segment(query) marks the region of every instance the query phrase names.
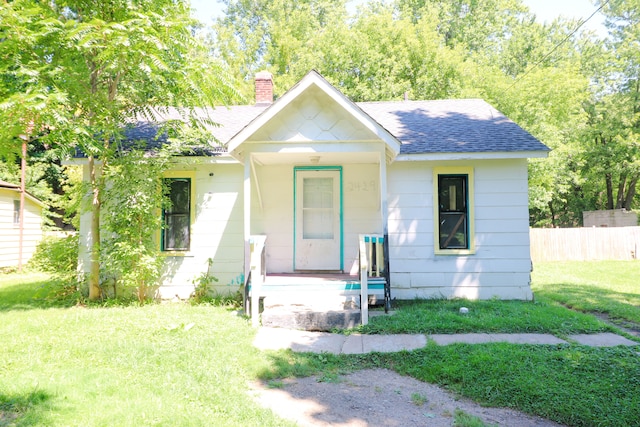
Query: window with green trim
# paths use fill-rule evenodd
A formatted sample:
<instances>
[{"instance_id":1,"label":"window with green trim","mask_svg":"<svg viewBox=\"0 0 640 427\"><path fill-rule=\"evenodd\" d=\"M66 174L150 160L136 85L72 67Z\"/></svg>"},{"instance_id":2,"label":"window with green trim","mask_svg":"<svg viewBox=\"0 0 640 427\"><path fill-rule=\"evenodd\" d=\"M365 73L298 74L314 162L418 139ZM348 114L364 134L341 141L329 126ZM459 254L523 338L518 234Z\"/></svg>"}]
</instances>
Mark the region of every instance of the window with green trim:
<instances>
[{"instance_id":1,"label":"window with green trim","mask_svg":"<svg viewBox=\"0 0 640 427\"><path fill-rule=\"evenodd\" d=\"M167 201L166 205L162 211L163 225L161 236L161 246L163 251L188 251L190 247L191 207L191 187L192 183L190 178L165 178L164 183L166 191Z\"/></svg>"},{"instance_id":2,"label":"window with green trim","mask_svg":"<svg viewBox=\"0 0 640 427\"><path fill-rule=\"evenodd\" d=\"M438 176L438 217L439 249L444 250L448 249L465 250L470 249L469 212L469 176L465 174L442 174Z\"/></svg>"}]
</instances>

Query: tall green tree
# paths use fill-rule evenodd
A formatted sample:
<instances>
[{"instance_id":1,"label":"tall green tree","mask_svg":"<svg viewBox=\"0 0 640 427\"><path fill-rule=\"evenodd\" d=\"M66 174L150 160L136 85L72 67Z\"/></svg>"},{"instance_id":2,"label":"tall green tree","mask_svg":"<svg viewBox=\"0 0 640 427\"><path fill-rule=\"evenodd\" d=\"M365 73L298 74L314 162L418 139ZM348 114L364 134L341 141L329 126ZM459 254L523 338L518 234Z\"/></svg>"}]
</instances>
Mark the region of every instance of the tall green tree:
<instances>
[{"instance_id":1,"label":"tall green tree","mask_svg":"<svg viewBox=\"0 0 640 427\"><path fill-rule=\"evenodd\" d=\"M356 101L399 99L406 93L412 98L438 98L455 96L460 93L463 52L445 45L437 30L436 15L427 12L415 21L408 17L399 15L393 6L378 1L362 7L354 16L347 16L343 0L319 0L300 2L285 0L270 2L239 0L228 0L227 15L219 20L216 26L218 52L234 69L239 70L244 80L249 83L258 69L267 69L273 73L277 94L289 88L311 69L316 69L352 99ZM248 83L245 93L249 94L252 88Z\"/></svg>"},{"instance_id":2,"label":"tall green tree","mask_svg":"<svg viewBox=\"0 0 640 427\"><path fill-rule=\"evenodd\" d=\"M59 112L66 101L66 96L55 85L49 84L59 70L46 63L51 53L49 42L50 27L48 21L41 18L39 5L31 1L17 0L11 2L3 1L0 10L0 122L0 158L11 160L20 154L22 141L27 140L47 132L47 125L53 122L64 122L64 115Z\"/></svg>"},{"instance_id":3,"label":"tall green tree","mask_svg":"<svg viewBox=\"0 0 640 427\"><path fill-rule=\"evenodd\" d=\"M163 121L170 105L179 112L182 120L174 122L177 126L184 122L195 126L203 123L195 113L197 107L204 107L227 102L235 93L222 67L206 54L206 48L193 36L194 22L187 2L172 0L112 0L108 1L64 0L53 2L40 2L33 0L18 0L7 5L19 19L11 31L34 35L33 45L41 48L31 58L31 68L39 71L42 81L39 87L46 91L54 91L64 96L61 108L55 109L59 118L48 123L52 137L86 153L89 168L91 195L91 235L92 243L88 279L90 300L100 297L100 218L104 188L104 178L123 138L123 124L142 118L153 121ZM33 85L28 83L17 89L17 93L28 94ZM15 117L28 115L17 106Z\"/></svg>"},{"instance_id":4,"label":"tall green tree","mask_svg":"<svg viewBox=\"0 0 640 427\"><path fill-rule=\"evenodd\" d=\"M334 31L347 20L346 0L223 0L225 7L225 14L214 27L217 50L218 54L229 67L237 72L240 79L245 81L241 94L250 99L252 92L251 82L256 72L267 68L277 76L286 75L294 65L300 61L300 56L311 50L314 39L328 32Z\"/></svg>"},{"instance_id":5,"label":"tall green tree","mask_svg":"<svg viewBox=\"0 0 640 427\"><path fill-rule=\"evenodd\" d=\"M602 206L607 209L631 209L638 206L636 199L638 181L640 177L640 51L637 46L640 35L640 1L636 0L625 1L611 0L607 2L600 2L610 36L609 42L606 46L605 60L599 62L599 67L596 71L597 82L593 99L585 105L585 111L589 114L588 130L585 134L586 156L589 166L588 171L593 179L603 182L605 188Z\"/></svg>"},{"instance_id":6,"label":"tall green tree","mask_svg":"<svg viewBox=\"0 0 640 427\"><path fill-rule=\"evenodd\" d=\"M454 47L463 47L466 52L473 54L477 53L484 54L489 51L495 51L499 49L502 41L509 38L512 34L511 30L524 18L532 19L527 13L527 9L520 0L397 0L396 5L403 15L417 22L426 15L435 14L438 23L437 28L447 46Z\"/></svg>"}]
</instances>

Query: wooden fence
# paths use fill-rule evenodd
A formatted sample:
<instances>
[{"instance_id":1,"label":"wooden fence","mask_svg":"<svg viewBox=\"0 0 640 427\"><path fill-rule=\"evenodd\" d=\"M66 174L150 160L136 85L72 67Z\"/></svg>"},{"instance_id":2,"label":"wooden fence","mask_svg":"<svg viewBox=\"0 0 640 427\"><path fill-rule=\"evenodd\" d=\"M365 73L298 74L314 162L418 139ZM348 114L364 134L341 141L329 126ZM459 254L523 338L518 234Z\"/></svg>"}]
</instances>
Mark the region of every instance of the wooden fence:
<instances>
[{"instance_id":1,"label":"wooden fence","mask_svg":"<svg viewBox=\"0 0 640 427\"><path fill-rule=\"evenodd\" d=\"M599 228L594 227L574 228L558 228L554 229L530 228L531 252L532 262L540 261L601 260L631 260L640 258L640 226L634 227L621 227Z\"/></svg>"}]
</instances>

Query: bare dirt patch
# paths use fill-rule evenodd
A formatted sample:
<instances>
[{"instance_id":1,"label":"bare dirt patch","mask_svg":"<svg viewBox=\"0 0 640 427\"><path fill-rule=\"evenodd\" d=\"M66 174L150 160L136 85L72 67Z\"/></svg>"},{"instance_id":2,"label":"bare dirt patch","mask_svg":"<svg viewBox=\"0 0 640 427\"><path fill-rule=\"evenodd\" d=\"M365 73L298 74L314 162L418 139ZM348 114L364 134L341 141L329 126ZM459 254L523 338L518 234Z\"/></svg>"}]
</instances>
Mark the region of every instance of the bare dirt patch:
<instances>
[{"instance_id":1,"label":"bare dirt patch","mask_svg":"<svg viewBox=\"0 0 640 427\"><path fill-rule=\"evenodd\" d=\"M17 413L0 410L0 427L15 425L13 423L19 416Z\"/></svg>"},{"instance_id":2,"label":"bare dirt patch","mask_svg":"<svg viewBox=\"0 0 640 427\"><path fill-rule=\"evenodd\" d=\"M545 419L528 415L509 409L483 407L469 400L458 398L437 386L400 375L390 370L380 369L368 369L340 376L336 381L321 381L318 376L303 378L287 379L273 387L261 382L253 383L250 392L259 403L283 418L295 421L302 426L328 426L351 427L378 426L427 426L431 427L452 426L454 421L453 415L457 409L478 417L489 425L529 427L557 427L561 425Z\"/></svg>"},{"instance_id":3,"label":"bare dirt patch","mask_svg":"<svg viewBox=\"0 0 640 427\"><path fill-rule=\"evenodd\" d=\"M636 337L640 337L640 325L629 321L625 321L619 320L615 322L611 320L611 319L607 313L600 313L596 312L592 314L604 322L620 329L628 334Z\"/></svg>"}]
</instances>

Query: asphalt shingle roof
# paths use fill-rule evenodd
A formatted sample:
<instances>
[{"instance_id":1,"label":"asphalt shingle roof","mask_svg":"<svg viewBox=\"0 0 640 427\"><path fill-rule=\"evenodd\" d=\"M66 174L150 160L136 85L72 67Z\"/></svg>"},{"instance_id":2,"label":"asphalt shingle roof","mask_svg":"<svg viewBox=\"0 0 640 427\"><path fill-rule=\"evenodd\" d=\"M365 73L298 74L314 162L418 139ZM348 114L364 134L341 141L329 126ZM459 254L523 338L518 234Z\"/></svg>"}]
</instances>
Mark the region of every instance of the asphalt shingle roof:
<instances>
[{"instance_id":1,"label":"asphalt shingle roof","mask_svg":"<svg viewBox=\"0 0 640 427\"><path fill-rule=\"evenodd\" d=\"M217 107L213 109L202 109L198 110L198 114L202 117L207 117L220 126L206 126L217 142L212 142L212 150L195 149L191 155L215 155L225 151L226 144L229 140L265 110L266 106L246 106ZM147 141L147 148L157 148L168 140L166 134L158 135L159 126L149 122L139 121L134 125L129 127L125 132L125 138L129 141ZM179 119L180 117L177 111L172 109L162 117L166 120Z\"/></svg>"},{"instance_id":2,"label":"asphalt shingle roof","mask_svg":"<svg viewBox=\"0 0 640 427\"><path fill-rule=\"evenodd\" d=\"M451 100L369 102L355 103L358 107L384 128L401 143L400 154L507 152L550 151L546 146L482 99L455 99ZM197 149L192 151L190 155L214 155L222 153L228 141L266 110L267 106L242 106L220 107L200 111L200 115L207 116L221 126L212 126L208 129L221 146L215 146L210 149ZM125 131L126 146L139 141L145 141L147 148L152 150L168 140L166 135L158 135L158 126L141 120ZM171 111L163 118L168 119L180 118L176 112Z\"/></svg>"},{"instance_id":3,"label":"asphalt shingle roof","mask_svg":"<svg viewBox=\"0 0 640 427\"><path fill-rule=\"evenodd\" d=\"M460 99L454 100L380 102L356 103L361 109L393 135L401 142L401 154L487 152L548 151L547 147L531 135L486 102L480 99Z\"/></svg>"}]
</instances>

